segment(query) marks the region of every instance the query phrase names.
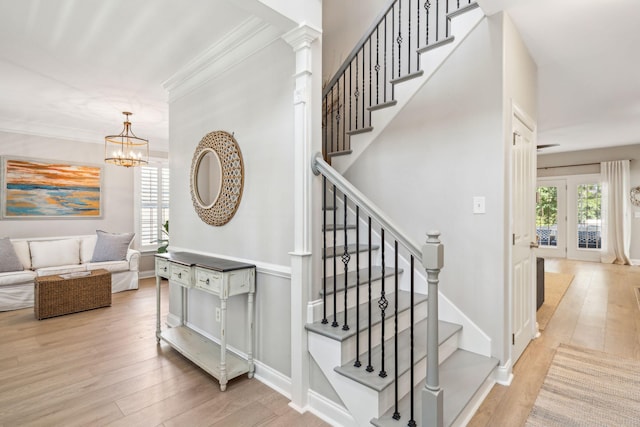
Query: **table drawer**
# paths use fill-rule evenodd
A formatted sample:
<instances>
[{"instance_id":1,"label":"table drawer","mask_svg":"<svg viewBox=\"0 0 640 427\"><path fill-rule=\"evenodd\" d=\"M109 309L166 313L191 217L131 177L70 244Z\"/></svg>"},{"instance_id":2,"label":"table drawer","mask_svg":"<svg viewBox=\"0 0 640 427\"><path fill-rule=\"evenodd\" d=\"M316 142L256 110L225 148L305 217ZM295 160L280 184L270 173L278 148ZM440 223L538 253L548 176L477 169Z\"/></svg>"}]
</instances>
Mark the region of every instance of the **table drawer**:
<instances>
[{"instance_id":1,"label":"table drawer","mask_svg":"<svg viewBox=\"0 0 640 427\"><path fill-rule=\"evenodd\" d=\"M155 263L156 276L167 278L169 278L170 274L169 261L164 259L156 258Z\"/></svg>"},{"instance_id":2,"label":"table drawer","mask_svg":"<svg viewBox=\"0 0 640 427\"><path fill-rule=\"evenodd\" d=\"M190 267L171 263L170 266L170 280L185 287L192 287L191 278L191 271Z\"/></svg>"},{"instance_id":3,"label":"table drawer","mask_svg":"<svg viewBox=\"0 0 640 427\"><path fill-rule=\"evenodd\" d=\"M215 271L207 270L196 268L195 275L196 273L196 287L205 291L218 295L220 295L220 291L222 286L222 273Z\"/></svg>"}]
</instances>

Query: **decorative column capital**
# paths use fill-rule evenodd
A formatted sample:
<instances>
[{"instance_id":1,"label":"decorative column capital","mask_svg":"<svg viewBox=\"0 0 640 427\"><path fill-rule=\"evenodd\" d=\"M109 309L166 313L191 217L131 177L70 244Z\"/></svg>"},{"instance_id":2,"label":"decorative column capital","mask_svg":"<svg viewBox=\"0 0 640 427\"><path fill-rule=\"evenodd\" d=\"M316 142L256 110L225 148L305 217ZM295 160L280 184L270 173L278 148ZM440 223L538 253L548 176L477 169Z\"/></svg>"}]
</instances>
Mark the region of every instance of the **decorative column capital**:
<instances>
[{"instance_id":1,"label":"decorative column capital","mask_svg":"<svg viewBox=\"0 0 640 427\"><path fill-rule=\"evenodd\" d=\"M288 32L282 36L283 40L293 47L294 51L300 50L304 48L310 48L311 44L321 35L321 31L314 28L304 23L296 28Z\"/></svg>"}]
</instances>

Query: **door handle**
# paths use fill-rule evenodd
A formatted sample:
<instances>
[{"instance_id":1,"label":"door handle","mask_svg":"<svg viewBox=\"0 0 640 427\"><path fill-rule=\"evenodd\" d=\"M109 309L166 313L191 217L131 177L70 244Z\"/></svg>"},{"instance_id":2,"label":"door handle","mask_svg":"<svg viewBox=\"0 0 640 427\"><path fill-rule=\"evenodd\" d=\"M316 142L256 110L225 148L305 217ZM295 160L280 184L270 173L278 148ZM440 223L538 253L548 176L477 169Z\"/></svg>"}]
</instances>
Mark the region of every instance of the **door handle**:
<instances>
[{"instance_id":1,"label":"door handle","mask_svg":"<svg viewBox=\"0 0 640 427\"><path fill-rule=\"evenodd\" d=\"M539 246L539 244L534 242L530 242L530 248L538 248Z\"/></svg>"}]
</instances>

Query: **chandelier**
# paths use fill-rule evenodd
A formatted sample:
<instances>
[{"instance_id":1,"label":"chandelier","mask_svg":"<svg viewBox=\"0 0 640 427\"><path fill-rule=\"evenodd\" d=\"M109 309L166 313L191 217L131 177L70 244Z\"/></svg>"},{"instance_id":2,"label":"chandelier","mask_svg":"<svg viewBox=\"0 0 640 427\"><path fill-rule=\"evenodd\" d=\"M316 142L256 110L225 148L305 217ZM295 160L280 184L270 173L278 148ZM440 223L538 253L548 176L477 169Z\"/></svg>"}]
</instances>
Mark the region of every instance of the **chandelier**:
<instances>
[{"instance_id":1,"label":"chandelier","mask_svg":"<svg viewBox=\"0 0 640 427\"><path fill-rule=\"evenodd\" d=\"M148 164L148 159L149 155L148 148L148 140L137 137L131 129L131 123L128 117L133 114L129 112L122 112L125 116L124 127L120 134L116 135L109 135L105 137L105 162L108 163L126 167L138 166Z\"/></svg>"}]
</instances>

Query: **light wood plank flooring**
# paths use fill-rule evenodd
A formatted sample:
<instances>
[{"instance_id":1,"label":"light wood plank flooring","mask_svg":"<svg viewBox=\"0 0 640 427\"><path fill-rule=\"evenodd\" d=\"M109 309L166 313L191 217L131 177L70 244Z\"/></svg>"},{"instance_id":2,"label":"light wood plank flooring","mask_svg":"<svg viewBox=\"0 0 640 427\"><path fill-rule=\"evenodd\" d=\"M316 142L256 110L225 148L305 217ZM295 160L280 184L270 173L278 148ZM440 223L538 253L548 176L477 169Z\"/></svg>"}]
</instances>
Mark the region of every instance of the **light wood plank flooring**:
<instances>
[{"instance_id":1,"label":"light wood plank flooring","mask_svg":"<svg viewBox=\"0 0 640 427\"><path fill-rule=\"evenodd\" d=\"M31 309L0 313L0 426L319 426L327 424L310 414L298 414L287 406L288 400L259 382L242 377L231 381L226 392L219 392L218 382L164 344L157 346L155 340L155 281L142 280L140 290L114 294L112 307L37 321ZM574 274L575 278L542 336L530 344L514 368L514 381L510 387L496 385L471 422L470 426L520 426L524 424L559 343L569 343L640 360L640 313L634 292L640 285L640 268L546 259L545 270ZM163 313L167 312L165 296Z\"/></svg>"},{"instance_id":2,"label":"light wood plank flooring","mask_svg":"<svg viewBox=\"0 0 640 427\"><path fill-rule=\"evenodd\" d=\"M220 392L218 382L164 343L157 345L155 338L155 279L141 280L140 290L113 294L112 307L98 309L39 321L34 318L33 308L0 313L0 426L202 426L325 426L324 422L309 413L302 415L289 408L287 399L255 379L248 379L246 375L230 381L226 392ZM163 313L167 314L166 280L163 284Z\"/></svg>"},{"instance_id":3,"label":"light wood plank flooring","mask_svg":"<svg viewBox=\"0 0 640 427\"><path fill-rule=\"evenodd\" d=\"M635 288L640 286L640 267L623 266L552 259L545 259L545 271L574 274L574 279L541 337L531 342L514 367L514 380L509 388L496 384L468 426L504 426L515 427L524 425L543 382L556 349L561 342L598 350L628 358L640 359L640 312L635 294Z\"/></svg>"}]
</instances>

